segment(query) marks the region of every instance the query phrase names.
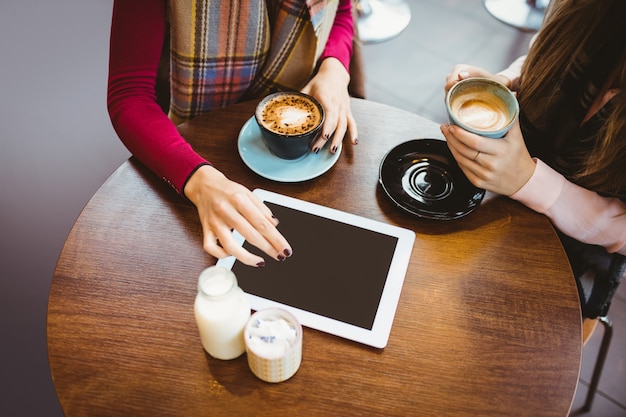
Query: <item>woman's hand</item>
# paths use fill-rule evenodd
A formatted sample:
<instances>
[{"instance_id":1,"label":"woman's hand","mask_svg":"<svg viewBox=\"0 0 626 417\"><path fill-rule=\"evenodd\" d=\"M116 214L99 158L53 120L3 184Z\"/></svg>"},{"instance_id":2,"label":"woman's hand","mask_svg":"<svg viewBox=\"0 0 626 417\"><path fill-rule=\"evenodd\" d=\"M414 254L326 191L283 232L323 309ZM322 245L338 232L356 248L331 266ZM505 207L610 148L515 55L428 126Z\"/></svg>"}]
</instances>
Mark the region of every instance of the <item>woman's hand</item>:
<instances>
[{"instance_id":1,"label":"woman's hand","mask_svg":"<svg viewBox=\"0 0 626 417\"><path fill-rule=\"evenodd\" d=\"M443 125L440 128L447 141L449 149L460 167L471 183L478 187L503 195L510 196L519 190L530 178L534 172L535 164L526 147L518 122L513 127L505 137L500 139L486 138L466 131L457 126Z\"/></svg>"},{"instance_id":2,"label":"woman's hand","mask_svg":"<svg viewBox=\"0 0 626 417\"><path fill-rule=\"evenodd\" d=\"M323 60L316 74L301 91L313 96L321 103L325 110L325 120L321 136L312 146L313 152L317 153L331 137L330 153L335 153L339 148L347 131L351 144L357 144L357 127L350 108L350 99L347 87L350 79L349 74L339 60L331 57Z\"/></svg>"},{"instance_id":3,"label":"woman's hand","mask_svg":"<svg viewBox=\"0 0 626 417\"><path fill-rule=\"evenodd\" d=\"M276 228L278 221L267 206L260 201L253 193L243 186L228 179L219 171L211 166L207 165L199 168L189 179L183 193L194 203L197 208L203 231L203 246L205 251L217 258L223 258L232 255L244 264L260 267L265 265L264 259L251 253L235 242L232 235L232 229L237 230L248 242L277 260L281 261L292 255L292 249L286 240Z\"/></svg>"},{"instance_id":4,"label":"woman's hand","mask_svg":"<svg viewBox=\"0 0 626 417\"><path fill-rule=\"evenodd\" d=\"M498 82L510 88L511 86L511 80L501 75L496 75L484 69L464 64L459 64L454 66L451 72L446 76L445 89L446 92L456 83L464 79L478 77L488 78Z\"/></svg>"}]
</instances>

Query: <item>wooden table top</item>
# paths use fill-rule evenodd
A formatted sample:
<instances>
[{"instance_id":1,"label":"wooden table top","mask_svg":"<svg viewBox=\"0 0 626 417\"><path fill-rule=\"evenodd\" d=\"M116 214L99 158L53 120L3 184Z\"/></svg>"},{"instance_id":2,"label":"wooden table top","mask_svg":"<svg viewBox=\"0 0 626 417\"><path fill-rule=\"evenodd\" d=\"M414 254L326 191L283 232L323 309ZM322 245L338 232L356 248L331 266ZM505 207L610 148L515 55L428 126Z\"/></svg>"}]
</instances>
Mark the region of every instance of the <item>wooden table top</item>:
<instances>
[{"instance_id":1,"label":"wooden table top","mask_svg":"<svg viewBox=\"0 0 626 417\"><path fill-rule=\"evenodd\" d=\"M201 345L193 313L199 272L217 261L202 250L202 233L196 210L133 158L121 166L97 191L75 223L61 252L51 285L47 323L49 358L53 379L65 416L374 416L567 416L577 385L582 351L580 310L574 278L554 230L546 218L505 197L489 195L475 212L454 221L423 220L399 210L385 195L378 183L378 167L384 155L398 143L417 138L441 138L438 126L423 117L385 105L354 99L352 105L359 129L359 145L346 144L337 164L321 177L301 183L276 183L254 174L238 157L236 141L241 127L253 114L255 102L243 103L202 116L179 129L199 153L206 156L230 177L252 189L262 188L414 230L417 236L387 347L379 350L308 328L304 328L303 361L294 378L276 385L259 381L249 370L245 356L227 362L208 357Z\"/></svg>"}]
</instances>

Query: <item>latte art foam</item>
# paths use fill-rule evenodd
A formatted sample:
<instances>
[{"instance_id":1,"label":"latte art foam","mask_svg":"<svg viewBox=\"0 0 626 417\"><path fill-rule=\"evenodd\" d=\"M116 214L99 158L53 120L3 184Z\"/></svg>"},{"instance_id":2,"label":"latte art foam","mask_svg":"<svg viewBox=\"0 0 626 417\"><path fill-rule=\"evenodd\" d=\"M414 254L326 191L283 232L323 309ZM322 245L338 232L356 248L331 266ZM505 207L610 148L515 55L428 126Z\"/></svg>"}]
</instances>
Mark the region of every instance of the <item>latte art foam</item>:
<instances>
[{"instance_id":1,"label":"latte art foam","mask_svg":"<svg viewBox=\"0 0 626 417\"><path fill-rule=\"evenodd\" d=\"M482 130L496 130L504 128L507 124L508 120L507 115L490 104L477 100L470 100L465 102L459 107L457 115L461 122L475 129Z\"/></svg>"},{"instance_id":2,"label":"latte art foam","mask_svg":"<svg viewBox=\"0 0 626 417\"><path fill-rule=\"evenodd\" d=\"M299 135L304 134L314 129L321 122L321 114L319 108L311 101L302 96L285 94L275 97L267 102L260 111L260 121L266 129L282 135Z\"/></svg>"},{"instance_id":3,"label":"latte art foam","mask_svg":"<svg viewBox=\"0 0 626 417\"><path fill-rule=\"evenodd\" d=\"M470 89L456 96L452 105L452 109L458 120L462 123L471 128L482 131L495 131L505 128L510 121L510 116L505 102L495 95Z\"/></svg>"}]
</instances>

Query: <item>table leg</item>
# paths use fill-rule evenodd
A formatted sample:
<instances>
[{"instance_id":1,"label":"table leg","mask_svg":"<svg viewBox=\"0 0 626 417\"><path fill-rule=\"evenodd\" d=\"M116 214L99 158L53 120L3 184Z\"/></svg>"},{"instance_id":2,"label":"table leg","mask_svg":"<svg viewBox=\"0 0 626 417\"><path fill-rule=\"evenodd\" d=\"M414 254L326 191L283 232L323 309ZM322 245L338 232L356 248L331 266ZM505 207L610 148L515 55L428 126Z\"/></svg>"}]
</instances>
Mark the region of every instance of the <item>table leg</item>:
<instances>
[{"instance_id":1,"label":"table leg","mask_svg":"<svg viewBox=\"0 0 626 417\"><path fill-rule=\"evenodd\" d=\"M411 13L408 4L403 0L359 0L356 5L358 18L357 22L360 40L364 43L376 43L385 41L397 36L408 26L411 18Z\"/></svg>"},{"instance_id":2,"label":"table leg","mask_svg":"<svg viewBox=\"0 0 626 417\"><path fill-rule=\"evenodd\" d=\"M531 32L538 31L542 24L545 11L549 3L549 0L484 0L484 5L488 12L497 19L504 23L521 30Z\"/></svg>"}]
</instances>

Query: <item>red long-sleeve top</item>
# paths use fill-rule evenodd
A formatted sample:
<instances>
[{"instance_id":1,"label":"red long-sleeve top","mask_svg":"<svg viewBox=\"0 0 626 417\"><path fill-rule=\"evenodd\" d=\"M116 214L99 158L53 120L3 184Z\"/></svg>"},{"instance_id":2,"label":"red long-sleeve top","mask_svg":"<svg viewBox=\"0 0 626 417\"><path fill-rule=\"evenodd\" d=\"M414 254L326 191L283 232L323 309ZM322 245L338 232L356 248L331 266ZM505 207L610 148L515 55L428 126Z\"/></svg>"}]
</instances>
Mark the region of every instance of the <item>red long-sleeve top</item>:
<instances>
[{"instance_id":1,"label":"red long-sleeve top","mask_svg":"<svg viewBox=\"0 0 626 417\"><path fill-rule=\"evenodd\" d=\"M181 194L187 180L199 166L206 164L206 160L197 154L178 132L176 127L156 102L156 77L163 44L166 34L166 0L116 0L114 4L111 30L109 71L107 101L110 118L118 136L133 155ZM352 51L353 23L351 11L351 0L340 0L333 27L320 60L329 57L337 58L348 70Z\"/></svg>"}]
</instances>

